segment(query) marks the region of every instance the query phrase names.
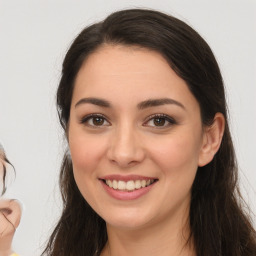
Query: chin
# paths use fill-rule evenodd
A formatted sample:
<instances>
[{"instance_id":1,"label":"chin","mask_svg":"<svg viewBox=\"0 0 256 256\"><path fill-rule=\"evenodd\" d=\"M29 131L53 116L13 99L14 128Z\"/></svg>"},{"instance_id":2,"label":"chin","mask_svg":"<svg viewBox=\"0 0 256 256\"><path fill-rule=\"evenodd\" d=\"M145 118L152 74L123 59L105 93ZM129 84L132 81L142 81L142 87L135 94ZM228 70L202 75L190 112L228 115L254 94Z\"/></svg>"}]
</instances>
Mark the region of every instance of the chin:
<instances>
[{"instance_id":1,"label":"chin","mask_svg":"<svg viewBox=\"0 0 256 256\"><path fill-rule=\"evenodd\" d=\"M119 219L121 220L117 220L111 221L110 219L110 222L106 222L107 226L115 227L115 228L123 230L136 230L145 227L146 225L145 221L139 221L129 220Z\"/></svg>"},{"instance_id":2,"label":"chin","mask_svg":"<svg viewBox=\"0 0 256 256\"><path fill-rule=\"evenodd\" d=\"M127 210L125 211L121 211L117 214L110 214L107 216L104 214L103 218L106 222L107 226L111 226L119 229L123 229L130 230L139 229L145 227L149 223L152 218L152 216L150 216L144 213L145 214L138 213L138 211L133 211L128 212Z\"/></svg>"}]
</instances>

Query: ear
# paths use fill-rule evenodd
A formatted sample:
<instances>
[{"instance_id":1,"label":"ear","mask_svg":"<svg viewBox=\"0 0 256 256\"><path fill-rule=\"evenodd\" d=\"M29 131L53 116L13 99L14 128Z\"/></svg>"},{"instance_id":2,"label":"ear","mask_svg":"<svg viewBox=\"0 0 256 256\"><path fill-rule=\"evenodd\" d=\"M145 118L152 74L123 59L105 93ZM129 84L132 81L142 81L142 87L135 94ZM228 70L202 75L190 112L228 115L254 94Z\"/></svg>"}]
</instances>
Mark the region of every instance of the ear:
<instances>
[{"instance_id":1,"label":"ear","mask_svg":"<svg viewBox=\"0 0 256 256\"><path fill-rule=\"evenodd\" d=\"M212 125L205 127L203 137L203 141L199 156L198 165L199 166L201 167L206 165L211 162L218 150L221 144L222 138L224 133L225 125L225 119L222 113L216 113Z\"/></svg>"}]
</instances>

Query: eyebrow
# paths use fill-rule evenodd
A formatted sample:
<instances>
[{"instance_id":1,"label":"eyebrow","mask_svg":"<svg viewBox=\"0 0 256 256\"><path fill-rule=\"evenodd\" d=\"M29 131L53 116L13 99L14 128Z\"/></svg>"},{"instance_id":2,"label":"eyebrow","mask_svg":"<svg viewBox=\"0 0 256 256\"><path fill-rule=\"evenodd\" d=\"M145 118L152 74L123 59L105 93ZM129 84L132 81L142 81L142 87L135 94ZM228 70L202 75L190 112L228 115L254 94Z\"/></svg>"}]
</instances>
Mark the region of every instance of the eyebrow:
<instances>
[{"instance_id":1,"label":"eyebrow","mask_svg":"<svg viewBox=\"0 0 256 256\"><path fill-rule=\"evenodd\" d=\"M158 99L150 99L143 101L137 105L137 108L140 110L144 110L142 109L153 107L169 104L173 104L185 109L184 105L181 103L173 99L167 98L162 98ZM110 102L106 100L98 98L94 98L90 97L91 98L83 98L78 101L75 105L75 108L80 105L89 103L90 104L96 105L102 107L110 108L111 106Z\"/></svg>"},{"instance_id":2,"label":"eyebrow","mask_svg":"<svg viewBox=\"0 0 256 256\"><path fill-rule=\"evenodd\" d=\"M98 98L82 98L82 99L78 101L75 105L75 108L80 105L82 104L86 104L87 103L103 107L110 107L111 105L108 101Z\"/></svg>"},{"instance_id":3,"label":"eyebrow","mask_svg":"<svg viewBox=\"0 0 256 256\"><path fill-rule=\"evenodd\" d=\"M141 110L146 108L159 106L169 104L173 104L178 106L184 109L185 111L185 108L183 104L173 99L167 98L162 98L158 99L150 99L142 102L138 104L138 109L140 109Z\"/></svg>"}]
</instances>

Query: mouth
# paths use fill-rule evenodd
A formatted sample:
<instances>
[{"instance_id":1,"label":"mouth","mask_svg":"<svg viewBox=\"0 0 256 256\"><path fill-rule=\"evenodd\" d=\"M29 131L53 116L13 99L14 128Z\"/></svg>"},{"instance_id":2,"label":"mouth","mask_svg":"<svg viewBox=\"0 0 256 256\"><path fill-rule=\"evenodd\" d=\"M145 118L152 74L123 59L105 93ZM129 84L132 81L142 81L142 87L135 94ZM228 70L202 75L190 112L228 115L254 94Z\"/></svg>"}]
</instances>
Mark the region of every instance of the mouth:
<instances>
[{"instance_id":1,"label":"mouth","mask_svg":"<svg viewBox=\"0 0 256 256\"><path fill-rule=\"evenodd\" d=\"M107 179L101 179L108 187L118 191L131 192L138 190L142 188L148 187L158 181L158 179L141 179L131 180L123 181L125 180Z\"/></svg>"}]
</instances>

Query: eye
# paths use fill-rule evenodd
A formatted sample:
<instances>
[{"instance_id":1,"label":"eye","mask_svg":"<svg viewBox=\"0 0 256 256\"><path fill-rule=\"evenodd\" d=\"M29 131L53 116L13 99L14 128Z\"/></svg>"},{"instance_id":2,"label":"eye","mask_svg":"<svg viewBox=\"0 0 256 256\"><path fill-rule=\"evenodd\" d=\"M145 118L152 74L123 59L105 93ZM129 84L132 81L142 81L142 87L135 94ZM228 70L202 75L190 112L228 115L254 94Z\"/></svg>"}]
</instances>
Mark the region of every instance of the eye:
<instances>
[{"instance_id":1,"label":"eye","mask_svg":"<svg viewBox=\"0 0 256 256\"><path fill-rule=\"evenodd\" d=\"M150 116L147 121L142 125L147 126L158 128L165 128L170 126L176 124L176 121L172 118L164 114L157 114Z\"/></svg>"},{"instance_id":2,"label":"eye","mask_svg":"<svg viewBox=\"0 0 256 256\"><path fill-rule=\"evenodd\" d=\"M80 120L80 123L85 124L89 126L96 127L106 126L110 126L110 124L104 116L99 114L90 114L92 115L88 115L84 117Z\"/></svg>"}]
</instances>

